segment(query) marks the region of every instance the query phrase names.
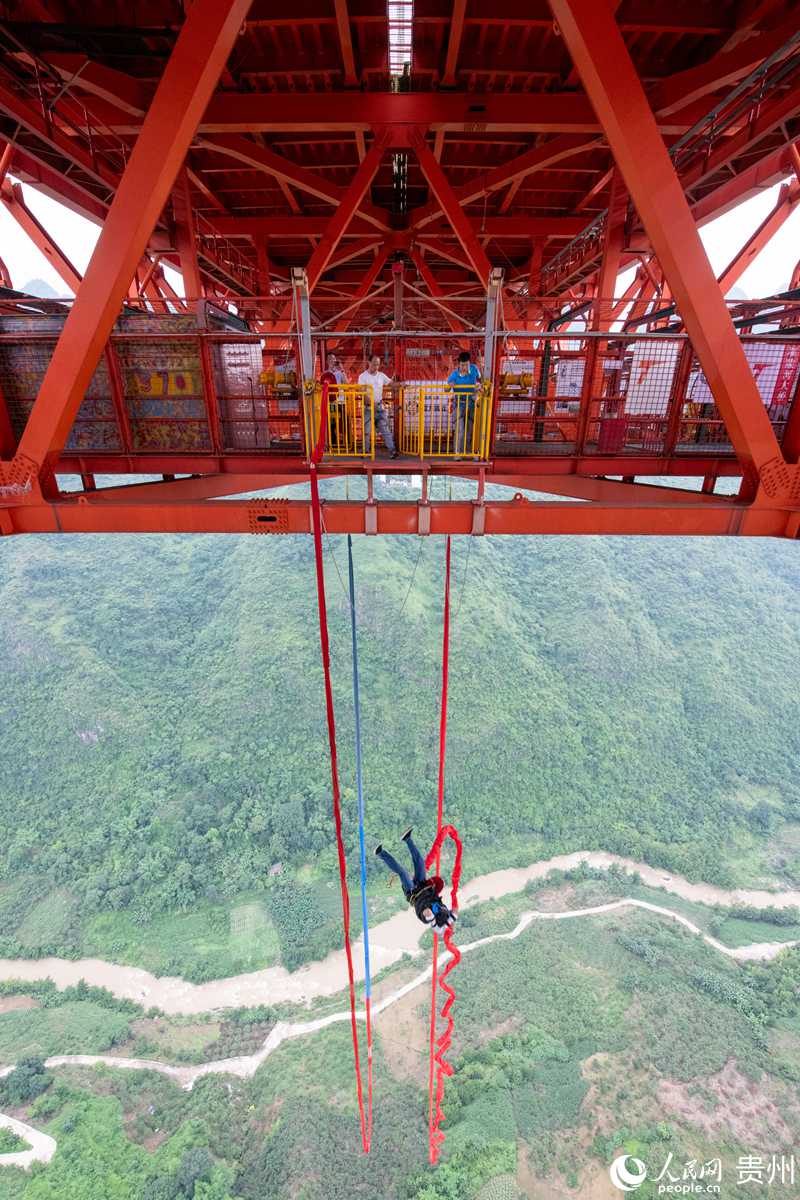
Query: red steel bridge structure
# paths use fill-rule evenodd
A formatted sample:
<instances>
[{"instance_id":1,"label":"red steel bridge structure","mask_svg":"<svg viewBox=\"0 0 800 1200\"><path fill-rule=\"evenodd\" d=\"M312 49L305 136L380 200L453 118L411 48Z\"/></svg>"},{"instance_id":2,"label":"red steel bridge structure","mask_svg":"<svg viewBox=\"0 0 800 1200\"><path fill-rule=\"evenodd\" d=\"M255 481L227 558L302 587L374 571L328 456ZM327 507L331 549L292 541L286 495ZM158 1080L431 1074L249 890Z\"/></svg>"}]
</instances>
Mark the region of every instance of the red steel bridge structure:
<instances>
[{"instance_id":1,"label":"red steel bridge structure","mask_svg":"<svg viewBox=\"0 0 800 1200\"><path fill-rule=\"evenodd\" d=\"M364 498L325 501L325 525L331 533L756 535L796 538L800 529L800 267L781 295L732 302L724 297L797 207L800 188L800 8L784 0L324 0L8 0L0 5L0 201L59 274L74 300L45 301L22 295L0 263L0 535L46 532L311 532L308 499L245 495L307 482L315 389L333 350L355 380L368 353L379 353L399 383L392 400L398 434L408 398L449 374L455 354L470 347L490 387L480 444L462 459L420 443L394 460L329 448L320 476L365 476ZM776 206L716 277L697 232L704 224L780 181ZM99 226L99 240L83 277L30 208L31 189L53 197ZM436 474L473 482L451 499L431 498ZM380 497L385 475L407 477L407 499ZM733 496L714 490L725 475L739 480ZM64 474L81 476L80 491L64 491ZM696 490L670 484L669 477L696 477Z\"/></svg>"}]
</instances>

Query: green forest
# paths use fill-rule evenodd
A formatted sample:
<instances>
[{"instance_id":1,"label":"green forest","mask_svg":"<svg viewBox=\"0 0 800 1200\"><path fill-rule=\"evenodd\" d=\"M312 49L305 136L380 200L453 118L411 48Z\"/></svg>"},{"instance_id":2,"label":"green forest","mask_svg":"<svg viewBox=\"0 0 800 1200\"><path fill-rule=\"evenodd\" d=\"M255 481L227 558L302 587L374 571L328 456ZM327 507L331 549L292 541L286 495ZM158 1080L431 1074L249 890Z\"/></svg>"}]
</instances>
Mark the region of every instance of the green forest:
<instances>
[{"instance_id":1,"label":"green forest","mask_svg":"<svg viewBox=\"0 0 800 1200\"><path fill-rule=\"evenodd\" d=\"M601 1195L609 1161L623 1151L654 1162L720 1159L732 1180L738 1155L789 1149L800 1136L800 951L786 950L772 963L738 965L671 921L634 908L586 919L545 922L467 955L458 970L457 1032L446 1098L447 1151L436 1170L427 1166L426 988L411 993L376 1020L375 1144L368 1160L360 1152L348 1028L342 1023L279 1047L251 1078L209 1074L188 1090L155 1071L42 1065L49 1054L108 1053L189 1064L255 1053L277 1021L310 1019L284 1006L171 1018L85 984L59 992L51 982L0 985L0 1063L17 1066L0 1084L0 1107L57 1139L56 1158L27 1172L0 1167L0 1200L460 1200ZM95 956L201 982L279 962L293 970L342 942L311 542L301 537L8 538L0 546L0 830L0 957ZM455 539L446 813L463 835L465 878L578 849L603 849L722 887L800 887L800 704L793 672L800 648L800 562L791 544L747 540ZM444 546L440 539L357 539L367 839L392 844L410 823L422 844L434 834ZM462 941L511 930L526 907L580 908L626 895L669 906L729 946L800 938L797 909L711 908L646 888L638 878L580 868L462 913ZM345 826L355 889L357 847L346 547L334 537L325 546ZM369 854L371 917L391 916L402 900ZM410 977L404 962L380 986ZM788 1200L796 1191L773 1184L769 1195ZM340 995L315 1012L346 1008ZM18 1145L4 1134L0 1154Z\"/></svg>"},{"instance_id":2,"label":"green forest","mask_svg":"<svg viewBox=\"0 0 800 1200\"><path fill-rule=\"evenodd\" d=\"M0 1104L55 1137L59 1148L51 1164L25 1173L0 1167L0 1199L14 1200L346 1200L379 1196L410 1200L515 1200L523 1196L579 1196L601 1182L613 1155L629 1151L660 1167L670 1153L677 1164L719 1157L732 1188L740 1155L790 1150L800 1134L800 951L786 951L776 963L739 968L687 934L643 912L624 912L585 921L553 922L465 956L458 970L456 1069L445 1090L446 1151L437 1168L427 1165L426 987L376 1022L374 1147L368 1159L361 1152L348 1028L343 1023L279 1048L249 1080L226 1075L201 1078L189 1092L154 1071L72 1066L44 1071L40 1059L25 1059L0 1085ZM561 900L581 907L605 893L603 880L569 879ZM501 929L513 914L498 915L495 905L480 918ZM768 1194L790 1200L797 1189L774 1184ZM92 1002L112 1012L113 1001L94 994ZM659 1194L649 1182L640 1193L649 1198Z\"/></svg>"},{"instance_id":3,"label":"green forest","mask_svg":"<svg viewBox=\"0 0 800 1200\"><path fill-rule=\"evenodd\" d=\"M0 551L0 651L5 685L0 694L0 955L89 954L204 980L290 957L292 967L337 943L336 897L323 885L334 877L335 856L310 538L197 537L8 539ZM454 608L446 811L464 835L466 877L564 851L603 848L715 884L800 883L800 699L791 668L800 650L800 562L789 543L717 539L457 539L454 548ZM411 823L423 843L434 829L443 545L438 539L374 538L356 542L368 838L389 841ZM327 571L346 831L351 854L356 846L352 701L344 545L330 539ZM369 862L379 903L386 903L381 864ZM270 880L269 868L281 863L285 876Z\"/></svg>"}]
</instances>

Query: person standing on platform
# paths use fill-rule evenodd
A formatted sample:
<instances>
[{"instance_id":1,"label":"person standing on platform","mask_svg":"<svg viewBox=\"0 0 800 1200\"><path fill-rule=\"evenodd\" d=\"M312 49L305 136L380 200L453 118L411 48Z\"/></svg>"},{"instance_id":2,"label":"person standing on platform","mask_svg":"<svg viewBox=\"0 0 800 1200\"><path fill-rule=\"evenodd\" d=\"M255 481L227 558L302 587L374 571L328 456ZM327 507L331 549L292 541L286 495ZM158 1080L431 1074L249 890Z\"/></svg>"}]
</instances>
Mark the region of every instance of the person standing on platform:
<instances>
[{"instance_id":1,"label":"person standing on platform","mask_svg":"<svg viewBox=\"0 0 800 1200\"><path fill-rule=\"evenodd\" d=\"M456 370L452 372L447 381L454 393L456 418L454 451L457 456L474 454L473 438L477 391L481 378L480 372L476 365L472 363L469 351L464 351L459 354Z\"/></svg>"},{"instance_id":2,"label":"person standing on platform","mask_svg":"<svg viewBox=\"0 0 800 1200\"><path fill-rule=\"evenodd\" d=\"M358 384L371 388L372 402L372 412L374 412L374 423L393 459L398 457L389 418L388 406L383 403L384 389L392 384L391 379L380 370L380 356L374 355L369 360L368 367L359 375ZM366 453L370 454L372 424L370 408L366 400L364 406L364 440Z\"/></svg>"},{"instance_id":3,"label":"person standing on platform","mask_svg":"<svg viewBox=\"0 0 800 1200\"><path fill-rule=\"evenodd\" d=\"M330 448L339 453L345 453L349 448L347 444L348 436L347 407L345 394L339 386L347 384L347 376L336 355L332 353L327 356L326 368L321 377L321 383L329 385L328 403L331 416L330 433L333 444Z\"/></svg>"}]
</instances>

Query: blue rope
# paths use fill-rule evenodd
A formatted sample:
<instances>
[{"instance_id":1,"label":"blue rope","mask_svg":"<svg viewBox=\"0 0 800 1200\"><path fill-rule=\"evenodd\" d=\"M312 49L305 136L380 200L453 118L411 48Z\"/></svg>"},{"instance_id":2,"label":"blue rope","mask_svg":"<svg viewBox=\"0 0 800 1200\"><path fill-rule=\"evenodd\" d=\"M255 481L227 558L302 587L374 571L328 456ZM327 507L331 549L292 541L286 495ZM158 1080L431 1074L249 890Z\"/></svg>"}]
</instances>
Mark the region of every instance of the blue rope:
<instances>
[{"instance_id":1,"label":"blue rope","mask_svg":"<svg viewBox=\"0 0 800 1200\"><path fill-rule=\"evenodd\" d=\"M361 898L364 941L365 977L365 998L371 998L371 984L368 915L366 887L367 878L364 822L365 818L362 771L360 700L357 637L357 628L354 573L351 536L348 534L348 561L353 669L353 683L355 727L356 774L361 873Z\"/></svg>"}]
</instances>

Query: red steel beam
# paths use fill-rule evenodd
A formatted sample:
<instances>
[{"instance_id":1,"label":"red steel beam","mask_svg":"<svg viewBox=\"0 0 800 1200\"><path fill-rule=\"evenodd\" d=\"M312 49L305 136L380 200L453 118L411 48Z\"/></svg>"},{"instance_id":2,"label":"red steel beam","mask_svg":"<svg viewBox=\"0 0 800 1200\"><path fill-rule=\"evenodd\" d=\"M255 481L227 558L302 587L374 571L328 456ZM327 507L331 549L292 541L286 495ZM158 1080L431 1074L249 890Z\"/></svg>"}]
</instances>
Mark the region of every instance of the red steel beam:
<instances>
[{"instance_id":1,"label":"red steel beam","mask_svg":"<svg viewBox=\"0 0 800 1200\"><path fill-rule=\"evenodd\" d=\"M330 182L317 173L299 165L270 149L238 134L210 139L200 139L197 145L223 153L274 176L280 183L293 186L337 206L341 201L346 189ZM365 202L361 207L363 220L382 230L388 230L390 226L389 214Z\"/></svg>"},{"instance_id":2,"label":"red steel beam","mask_svg":"<svg viewBox=\"0 0 800 1200\"><path fill-rule=\"evenodd\" d=\"M722 292L726 294L734 286L745 271L767 245L795 209L800 198L800 184L794 182L781 188L776 205L737 253L719 277L718 281Z\"/></svg>"},{"instance_id":3,"label":"red steel beam","mask_svg":"<svg viewBox=\"0 0 800 1200\"><path fill-rule=\"evenodd\" d=\"M274 151L240 134L210 138L200 137L195 143L201 148L206 148L230 157L249 166L265 172L280 180L329 203L338 204L343 194L344 189L315 172L299 165Z\"/></svg>"},{"instance_id":4,"label":"red steel beam","mask_svg":"<svg viewBox=\"0 0 800 1200\"><path fill-rule=\"evenodd\" d=\"M84 172L89 178L111 190L117 183L116 175L86 149L77 138L61 130L56 121L47 122L41 112L0 81L0 110L34 135L46 148L50 147ZM53 166L41 149L26 145L25 151L46 166Z\"/></svg>"},{"instance_id":5,"label":"red steel beam","mask_svg":"<svg viewBox=\"0 0 800 1200\"><path fill-rule=\"evenodd\" d=\"M423 232L419 239L419 245L430 251L435 255L462 268L472 275L472 266L463 256L453 244L431 237L427 237Z\"/></svg>"},{"instance_id":6,"label":"red steel beam","mask_svg":"<svg viewBox=\"0 0 800 1200\"><path fill-rule=\"evenodd\" d=\"M204 296L204 291L197 252L195 227L188 176L185 167L179 171L172 194L172 204L175 223L175 239L180 261L180 268L185 298L196 300Z\"/></svg>"},{"instance_id":7,"label":"red steel beam","mask_svg":"<svg viewBox=\"0 0 800 1200\"><path fill-rule=\"evenodd\" d=\"M452 15L450 21L446 59L441 81L441 85L445 87L455 87L457 64L463 31L466 8L466 0L454 0Z\"/></svg>"},{"instance_id":8,"label":"red steel beam","mask_svg":"<svg viewBox=\"0 0 800 1200\"><path fill-rule=\"evenodd\" d=\"M230 474L193 476L167 481L150 481L142 483L99 488L92 498L100 503L137 503L142 500L148 502L200 500L222 496L229 496L295 485L302 486L307 476L306 472L304 476L292 475L271 475ZM82 493L69 493L70 497L77 497Z\"/></svg>"},{"instance_id":9,"label":"red steel beam","mask_svg":"<svg viewBox=\"0 0 800 1200\"><path fill-rule=\"evenodd\" d=\"M41 56L61 74L63 78L91 96L98 97L116 108L139 118L146 113L153 98L154 88L150 83L142 81L122 72L90 59L84 54L65 52L48 51Z\"/></svg>"},{"instance_id":10,"label":"red steel beam","mask_svg":"<svg viewBox=\"0 0 800 1200\"><path fill-rule=\"evenodd\" d=\"M53 471L136 269L187 152L198 121L214 89L247 14L251 0L195 0L182 27L109 212L94 253L51 360L18 448L18 470L48 474Z\"/></svg>"},{"instance_id":11,"label":"red steel beam","mask_svg":"<svg viewBox=\"0 0 800 1200\"><path fill-rule=\"evenodd\" d=\"M666 504L696 506L705 502L720 502L720 497L707 496L703 492L642 483L628 483L599 477L570 474L559 476L550 475L534 476L492 474L492 483L517 489L522 489L569 496L573 498L638 506L662 506Z\"/></svg>"},{"instance_id":12,"label":"red steel beam","mask_svg":"<svg viewBox=\"0 0 800 1200\"><path fill-rule=\"evenodd\" d=\"M283 190L289 205L296 212L301 211L288 188L292 185L337 205L344 190L271 150L261 142L254 142L244 136L198 138L196 145L227 154L251 166L268 172L274 176ZM46 57L67 79L77 78L95 98L115 105L140 119L147 109L152 92L152 87L121 72L87 60L81 55L52 53ZM366 205L364 219L384 230L390 228L386 215ZM345 16L347 11L343 2Z\"/></svg>"},{"instance_id":13,"label":"red steel beam","mask_svg":"<svg viewBox=\"0 0 800 1200\"><path fill-rule=\"evenodd\" d=\"M5 179L0 187L0 202L5 210L10 214L72 292L76 292L82 280L81 275L34 215L25 204L21 186Z\"/></svg>"},{"instance_id":14,"label":"red steel beam","mask_svg":"<svg viewBox=\"0 0 800 1200\"><path fill-rule=\"evenodd\" d=\"M167 452L153 453L141 452L134 455L67 451L59 461L58 470L60 474L198 474L221 473L269 476L275 473L294 474L301 480L308 473L302 453L284 454L193 454ZM694 476L739 476L742 469L732 451L726 453L665 456L661 454L560 455L497 458L486 472L486 479L490 482L493 469L504 475L562 475L572 473L589 476L606 475L632 475L637 477ZM451 462L444 466L430 463L430 474L458 475L475 480L478 472L470 465ZM399 461L392 466L396 473L419 474L419 463L407 465ZM346 474L364 474L366 469L357 464L348 463ZM343 473L341 468L331 468L326 465L323 472Z\"/></svg>"},{"instance_id":15,"label":"red steel beam","mask_svg":"<svg viewBox=\"0 0 800 1200\"><path fill-rule=\"evenodd\" d=\"M481 198L485 195L521 180L533 173L551 166L578 153L601 143L596 136L576 135L558 136L496 167L480 173L466 184L453 190L462 206ZM440 210L438 204L432 202L410 213L410 223L413 228L420 228L436 217Z\"/></svg>"},{"instance_id":16,"label":"red steel beam","mask_svg":"<svg viewBox=\"0 0 800 1200\"><path fill-rule=\"evenodd\" d=\"M211 100L197 130L202 135L284 132L338 133L370 130L379 126L410 126L463 134L465 127L479 123L483 132L576 133L603 134L601 126L587 98L580 93L410 92L294 92L288 105L285 94L265 92L241 93L220 90ZM91 109L99 124L120 135L137 134L142 118L121 113L118 108L98 98ZM657 119L662 134L681 135L707 115L708 103L702 100L691 103L677 113ZM5 92L0 100L0 109L8 110L9 95Z\"/></svg>"},{"instance_id":17,"label":"red steel beam","mask_svg":"<svg viewBox=\"0 0 800 1200\"><path fill-rule=\"evenodd\" d=\"M744 471L760 475L764 469L784 462L751 371L704 250L681 185L676 174L624 42L606 0L548 0L587 92L605 129L607 139L674 296Z\"/></svg>"},{"instance_id":18,"label":"red steel beam","mask_svg":"<svg viewBox=\"0 0 800 1200\"><path fill-rule=\"evenodd\" d=\"M782 146L725 181L692 204L692 213L697 224L701 225L729 211L743 201L780 181L792 172L792 143Z\"/></svg>"},{"instance_id":19,"label":"red steel beam","mask_svg":"<svg viewBox=\"0 0 800 1200\"><path fill-rule=\"evenodd\" d=\"M598 178L592 186L575 206L575 211L580 212L589 206L596 198L600 194L607 189L611 181L613 174L613 167L611 167L598 177Z\"/></svg>"},{"instance_id":20,"label":"red steel beam","mask_svg":"<svg viewBox=\"0 0 800 1200\"><path fill-rule=\"evenodd\" d=\"M415 246L410 249L410 256L421 277L426 284L432 296L437 299L443 298L445 294L429 265L426 261L419 248ZM464 329L463 323L458 321L452 312L448 310L444 314L451 331L455 333L463 333Z\"/></svg>"},{"instance_id":21,"label":"red steel beam","mask_svg":"<svg viewBox=\"0 0 800 1200\"><path fill-rule=\"evenodd\" d=\"M14 155L14 173L18 179L67 207L95 224L101 225L107 214L109 201L102 200L92 191L57 170L51 165L35 157L19 146L15 144Z\"/></svg>"},{"instance_id":22,"label":"red steel beam","mask_svg":"<svg viewBox=\"0 0 800 1200\"><path fill-rule=\"evenodd\" d=\"M718 145L707 154L702 154L698 163L681 174L685 189L691 190L704 181L712 178L739 157L748 152L764 138L800 115L800 87L795 85L785 92L766 97L753 120L746 121L739 130L726 137L718 139Z\"/></svg>"},{"instance_id":23,"label":"red steel beam","mask_svg":"<svg viewBox=\"0 0 800 1200\"><path fill-rule=\"evenodd\" d=\"M667 115L723 86L733 85L781 48L797 30L797 15L778 27L761 33L744 41L735 48L718 53L704 63L679 72L662 81L655 89L650 99L654 110L660 114Z\"/></svg>"},{"instance_id":24,"label":"red steel beam","mask_svg":"<svg viewBox=\"0 0 800 1200\"><path fill-rule=\"evenodd\" d=\"M485 221L469 218L476 233L494 238L515 238L538 237L561 239L574 237L585 228L586 218L567 216L488 216ZM325 216L293 216L259 217L214 215L213 221L214 228L229 237L254 238L264 235L289 238L317 237L323 235L327 222ZM364 216L356 216L348 229L346 236L362 236L375 233L374 225ZM431 220L438 223L422 222L426 235L447 236L452 230L441 221L438 204ZM453 189L458 198L460 189ZM468 201L460 199L462 205Z\"/></svg>"},{"instance_id":25,"label":"red steel beam","mask_svg":"<svg viewBox=\"0 0 800 1200\"><path fill-rule=\"evenodd\" d=\"M608 327L612 318L614 298L616 294L616 284L620 269L628 204L628 194L619 171L615 170L612 176L608 216L605 224L602 255L596 283L596 297L593 314L593 329Z\"/></svg>"},{"instance_id":26,"label":"red steel beam","mask_svg":"<svg viewBox=\"0 0 800 1200\"><path fill-rule=\"evenodd\" d=\"M579 535L706 536L715 535L796 536L796 514L782 509L753 510L742 504L713 497L711 503L635 506L627 504L551 502L530 502L522 498L505 501L431 501L423 507L430 534L469 535L479 529L487 535ZM311 533L308 500L210 500L196 503L98 502L94 492L80 499L22 505L5 509L8 532L17 533L166 533ZM368 512L378 534L415 535L423 529L421 506L416 502L378 501L371 505L360 501L324 501L325 527L330 534L366 533Z\"/></svg>"},{"instance_id":27,"label":"red steel beam","mask_svg":"<svg viewBox=\"0 0 800 1200\"><path fill-rule=\"evenodd\" d=\"M386 263L390 251L388 247L384 246L375 257L354 294L353 301L360 300L366 298L370 290L378 278ZM335 332L345 332L357 318L357 308L343 317L341 321L336 324Z\"/></svg>"},{"instance_id":28,"label":"red steel beam","mask_svg":"<svg viewBox=\"0 0 800 1200\"><path fill-rule=\"evenodd\" d=\"M309 292L313 292L340 241L343 234L359 207L380 165L390 138L388 131L383 130L377 134L371 147L341 199L306 267Z\"/></svg>"},{"instance_id":29,"label":"red steel beam","mask_svg":"<svg viewBox=\"0 0 800 1200\"><path fill-rule=\"evenodd\" d=\"M491 270L491 264L470 222L467 218L450 183L441 167L428 147L424 137L419 131L415 131L411 139L412 145L424 174L440 207L456 235L474 271L483 284L487 286Z\"/></svg>"},{"instance_id":30,"label":"red steel beam","mask_svg":"<svg viewBox=\"0 0 800 1200\"><path fill-rule=\"evenodd\" d=\"M337 29L341 51L344 73L344 83L346 87L354 87L358 85L358 77L356 71L351 28L347 0L334 0Z\"/></svg>"},{"instance_id":31,"label":"red steel beam","mask_svg":"<svg viewBox=\"0 0 800 1200\"><path fill-rule=\"evenodd\" d=\"M271 266L269 256L267 239L262 237L255 239L255 241L258 287L260 296L267 297L271 294Z\"/></svg>"},{"instance_id":32,"label":"red steel beam","mask_svg":"<svg viewBox=\"0 0 800 1200\"><path fill-rule=\"evenodd\" d=\"M341 242L339 247L329 262L327 270L332 271L341 266L378 248L380 244L377 240L377 234L372 237L346 243ZM388 253L391 247L391 243L384 243Z\"/></svg>"},{"instance_id":33,"label":"red steel beam","mask_svg":"<svg viewBox=\"0 0 800 1200\"><path fill-rule=\"evenodd\" d=\"M11 166L14 152L14 145L9 141L4 147L0 156L0 186L4 183L7 173Z\"/></svg>"}]
</instances>

